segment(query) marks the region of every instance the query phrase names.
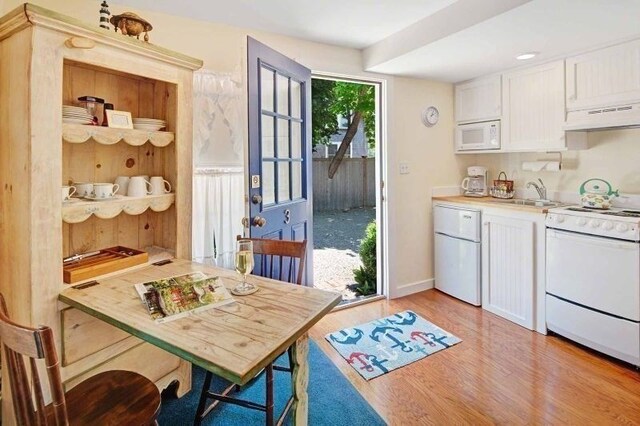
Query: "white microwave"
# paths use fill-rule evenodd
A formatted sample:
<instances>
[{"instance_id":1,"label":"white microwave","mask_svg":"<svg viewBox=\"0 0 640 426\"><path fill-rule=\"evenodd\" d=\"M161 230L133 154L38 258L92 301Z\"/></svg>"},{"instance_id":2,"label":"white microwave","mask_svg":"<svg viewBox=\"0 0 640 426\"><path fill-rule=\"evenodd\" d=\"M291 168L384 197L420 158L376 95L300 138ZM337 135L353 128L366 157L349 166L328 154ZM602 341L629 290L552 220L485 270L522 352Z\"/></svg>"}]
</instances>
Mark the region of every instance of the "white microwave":
<instances>
[{"instance_id":1,"label":"white microwave","mask_svg":"<svg viewBox=\"0 0 640 426\"><path fill-rule=\"evenodd\" d=\"M500 120L475 123L463 124L457 125L456 132L456 151L482 150L493 150L500 149Z\"/></svg>"}]
</instances>

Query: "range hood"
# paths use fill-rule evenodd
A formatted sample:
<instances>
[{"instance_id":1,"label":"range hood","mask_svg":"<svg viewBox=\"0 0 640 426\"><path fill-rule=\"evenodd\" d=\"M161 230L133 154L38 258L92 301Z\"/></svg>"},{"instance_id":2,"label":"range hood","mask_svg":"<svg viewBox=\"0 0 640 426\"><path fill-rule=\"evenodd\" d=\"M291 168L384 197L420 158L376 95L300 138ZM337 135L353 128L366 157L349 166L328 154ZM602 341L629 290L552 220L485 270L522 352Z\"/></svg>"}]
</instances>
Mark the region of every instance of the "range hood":
<instances>
[{"instance_id":1,"label":"range hood","mask_svg":"<svg viewBox=\"0 0 640 426\"><path fill-rule=\"evenodd\" d=\"M640 128L640 104L626 104L628 105L613 106L586 110L568 111L566 123L564 127L564 131L595 131L626 128Z\"/></svg>"}]
</instances>

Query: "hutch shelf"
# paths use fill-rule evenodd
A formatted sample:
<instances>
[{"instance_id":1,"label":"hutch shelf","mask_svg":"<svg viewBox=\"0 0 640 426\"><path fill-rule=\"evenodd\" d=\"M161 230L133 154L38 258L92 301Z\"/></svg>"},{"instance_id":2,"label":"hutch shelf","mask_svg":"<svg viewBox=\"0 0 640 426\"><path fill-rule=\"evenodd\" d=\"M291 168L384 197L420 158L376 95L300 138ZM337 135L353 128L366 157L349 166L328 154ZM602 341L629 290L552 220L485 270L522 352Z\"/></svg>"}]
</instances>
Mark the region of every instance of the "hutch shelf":
<instances>
[{"instance_id":1,"label":"hutch shelf","mask_svg":"<svg viewBox=\"0 0 640 426\"><path fill-rule=\"evenodd\" d=\"M168 256L191 260L192 120L192 72L203 65L199 60L84 23L31 4L25 4L0 19L0 123L0 228L0 268L3 272L0 289L6 298L10 314L18 323L50 325L55 333L64 387L72 387L88 377L110 369L124 369L138 372L153 380L161 390L176 382L179 397L191 389L191 364L179 358L58 301L59 292L69 285L63 282L63 258L74 254L121 246L148 251L150 262ZM62 203L59 187L77 182L113 182L117 176L162 176L172 184L174 193L153 196L120 198L101 202L78 201ZM77 98L86 95L100 97L137 117L161 119L167 122L166 131L155 132L61 123L63 105L77 105ZM2 424L13 424L12 407L7 397L10 390L6 385L3 390ZM86 43L69 43L73 39L86 39Z\"/></svg>"}]
</instances>

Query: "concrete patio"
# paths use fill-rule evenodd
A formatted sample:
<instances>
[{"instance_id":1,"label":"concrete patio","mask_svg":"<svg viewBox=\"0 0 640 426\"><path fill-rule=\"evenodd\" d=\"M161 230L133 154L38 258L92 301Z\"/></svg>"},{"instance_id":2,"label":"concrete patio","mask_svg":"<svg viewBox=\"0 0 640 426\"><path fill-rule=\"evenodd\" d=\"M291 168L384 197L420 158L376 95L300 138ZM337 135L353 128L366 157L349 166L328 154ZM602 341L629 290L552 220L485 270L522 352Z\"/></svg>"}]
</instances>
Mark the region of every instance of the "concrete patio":
<instances>
[{"instance_id":1,"label":"concrete patio","mask_svg":"<svg viewBox=\"0 0 640 426\"><path fill-rule=\"evenodd\" d=\"M353 270L362 266L358 253L361 240L368 223L375 219L375 208L355 208L346 210L314 212L314 287L342 293L344 300L355 299L356 293L347 287L355 283L353 276Z\"/></svg>"}]
</instances>

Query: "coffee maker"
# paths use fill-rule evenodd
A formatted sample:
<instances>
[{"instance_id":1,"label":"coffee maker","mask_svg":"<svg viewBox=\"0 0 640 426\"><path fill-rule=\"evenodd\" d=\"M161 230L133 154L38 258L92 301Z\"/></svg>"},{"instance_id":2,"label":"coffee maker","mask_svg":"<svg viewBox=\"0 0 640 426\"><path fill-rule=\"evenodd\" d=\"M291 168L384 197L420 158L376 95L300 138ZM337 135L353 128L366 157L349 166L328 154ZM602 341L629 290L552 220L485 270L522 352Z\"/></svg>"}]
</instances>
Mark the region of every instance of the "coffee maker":
<instances>
[{"instance_id":1,"label":"coffee maker","mask_svg":"<svg viewBox=\"0 0 640 426\"><path fill-rule=\"evenodd\" d=\"M472 166L467 169L468 176L464 178L461 184L461 187L463 191L463 195L469 197L481 197L488 196L488 177L487 168L480 166Z\"/></svg>"}]
</instances>

